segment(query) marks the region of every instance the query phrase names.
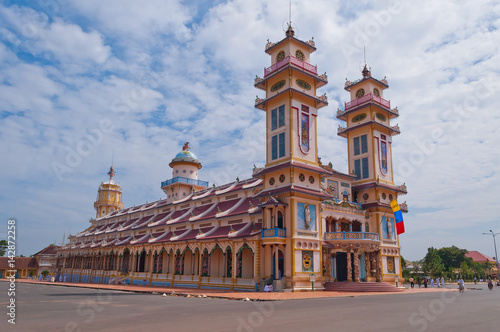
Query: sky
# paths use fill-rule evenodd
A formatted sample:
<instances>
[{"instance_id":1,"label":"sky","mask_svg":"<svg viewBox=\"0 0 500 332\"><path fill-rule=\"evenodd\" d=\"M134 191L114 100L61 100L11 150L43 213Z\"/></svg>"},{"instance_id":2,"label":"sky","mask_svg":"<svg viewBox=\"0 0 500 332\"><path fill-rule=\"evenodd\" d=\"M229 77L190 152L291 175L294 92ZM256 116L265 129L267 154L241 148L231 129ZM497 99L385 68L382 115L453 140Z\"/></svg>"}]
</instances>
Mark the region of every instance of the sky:
<instances>
[{"instance_id":1,"label":"sky","mask_svg":"<svg viewBox=\"0 0 500 332\"><path fill-rule=\"evenodd\" d=\"M203 165L199 178L219 185L251 176L253 165L265 165L265 114L254 108L255 96L265 96L253 86L255 75L261 76L272 60L263 50L268 39L274 43L282 39L289 16L289 0L180 1L87 0L3 1L0 5L0 227L0 239L7 238L8 219L16 219L16 254L28 256L88 227L98 187L113 163L126 207L165 198L159 183L171 177L170 161L187 140ZM399 109L400 117L391 121L400 126L401 134L393 138L394 183L406 185L409 193L398 200L407 202L410 212L404 215L406 232L400 236L401 253L408 260L423 259L428 247L456 246L495 256L492 236L481 234L490 230L500 232L499 201L496 195L500 186L500 116L497 99L500 88L500 3L493 1L420 0L348 1L319 0L314 2L291 0L291 16L297 39L308 40L314 37L317 49L310 61L328 75L329 84L318 90L318 95L326 93L330 104L318 112L319 156L325 164L331 161L336 170L347 172L347 146L344 139L336 135L338 126L345 124L336 118L337 108L342 108L350 96L343 88L346 79L360 79L365 47L367 62L375 79L387 77L390 87L383 96Z\"/></svg>"}]
</instances>

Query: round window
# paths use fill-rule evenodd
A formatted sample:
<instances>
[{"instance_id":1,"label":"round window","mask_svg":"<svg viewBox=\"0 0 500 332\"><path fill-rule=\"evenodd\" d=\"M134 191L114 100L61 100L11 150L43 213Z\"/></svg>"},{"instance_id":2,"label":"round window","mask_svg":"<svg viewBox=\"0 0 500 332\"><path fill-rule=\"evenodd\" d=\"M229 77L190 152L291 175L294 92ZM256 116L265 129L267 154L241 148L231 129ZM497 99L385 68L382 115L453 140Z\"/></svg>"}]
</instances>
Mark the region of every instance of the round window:
<instances>
[{"instance_id":1,"label":"round window","mask_svg":"<svg viewBox=\"0 0 500 332\"><path fill-rule=\"evenodd\" d=\"M304 174L300 173L302 174L299 174L299 179L301 182L305 181L305 177Z\"/></svg>"},{"instance_id":2,"label":"round window","mask_svg":"<svg viewBox=\"0 0 500 332\"><path fill-rule=\"evenodd\" d=\"M313 176L309 176L309 181L312 185L315 181L315 180Z\"/></svg>"},{"instance_id":3,"label":"round window","mask_svg":"<svg viewBox=\"0 0 500 332\"><path fill-rule=\"evenodd\" d=\"M269 183L270 185L274 185L275 181L275 180L273 177L269 179Z\"/></svg>"},{"instance_id":4,"label":"round window","mask_svg":"<svg viewBox=\"0 0 500 332\"><path fill-rule=\"evenodd\" d=\"M285 175L283 174L281 174L279 178L279 180L282 184L285 180Z\"/></svg>"}]
</instances>

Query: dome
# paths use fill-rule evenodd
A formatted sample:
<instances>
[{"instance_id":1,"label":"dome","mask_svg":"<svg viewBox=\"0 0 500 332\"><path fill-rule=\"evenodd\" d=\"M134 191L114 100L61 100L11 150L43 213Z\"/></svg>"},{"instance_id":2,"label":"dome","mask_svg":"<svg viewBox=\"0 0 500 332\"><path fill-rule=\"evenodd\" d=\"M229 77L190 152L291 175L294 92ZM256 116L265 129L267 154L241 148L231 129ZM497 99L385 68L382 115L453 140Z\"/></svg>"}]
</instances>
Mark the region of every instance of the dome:
<instances>
[{"instance_id":1,"label":"dome","mask_svg":"<svg viewBox=\"0 0 500 332\"><path fill-rule=\"evenodd\" d=\"M188 150L184 151L182 151L178 153L174 159L181 158L189 158L197 160L199 159L195 156L195 154Z\"/></svg>"},{"instance_id":2,"label":"dome","mask_svg":"<svg viewBox=\"0 0 500 332\"><path fill-rule=\"evenodd\" d=\"M188 150L184 150L180 152L174 157L169 165L173 168L173 165L177 163L184 162L196 164L197 168L201 168L201 163L198 159L195 154Z\"/></svg>"}]
</instances>

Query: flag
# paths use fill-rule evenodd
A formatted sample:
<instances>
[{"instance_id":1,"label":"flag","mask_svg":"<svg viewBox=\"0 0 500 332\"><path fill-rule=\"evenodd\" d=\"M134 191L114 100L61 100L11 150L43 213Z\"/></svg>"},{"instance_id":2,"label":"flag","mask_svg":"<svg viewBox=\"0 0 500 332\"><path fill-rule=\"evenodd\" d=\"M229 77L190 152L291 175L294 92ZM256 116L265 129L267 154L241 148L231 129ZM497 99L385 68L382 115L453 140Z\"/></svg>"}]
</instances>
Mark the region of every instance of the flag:
<instances>
[{"instance_id":1,"label":"flag","mask_svg":"<svg viewBox=\"0 0 500 332\"><path fill-rule=\"evenodd\" d=\"M398 204L396 200L394 200L390 202L390 204L394 214L396 225L396 231L398 235L405 232L403 218L402 213Z\"/></svg>"}]
</instances>

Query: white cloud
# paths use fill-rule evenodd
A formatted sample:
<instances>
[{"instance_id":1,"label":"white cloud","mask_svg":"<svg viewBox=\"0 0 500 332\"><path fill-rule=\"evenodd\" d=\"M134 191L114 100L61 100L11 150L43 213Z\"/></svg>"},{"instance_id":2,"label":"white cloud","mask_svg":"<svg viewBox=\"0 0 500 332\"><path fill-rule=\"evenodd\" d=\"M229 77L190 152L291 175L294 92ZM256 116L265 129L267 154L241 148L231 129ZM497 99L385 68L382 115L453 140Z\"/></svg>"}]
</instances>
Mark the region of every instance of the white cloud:
<instances>
[{"instance_id":1,"label":"white cloud","mask_svg":"<svg viewBox=\"0 0 500 332\"><path fill-rule=\"evenodd\" d=\"M201 8L196 2L158 1L92 1L72 1L48 13L21 6L0 7L0 69L0 98L3 102L0 120L0 154L9 156L8 161L1 164L0 185L10 192L0 198L6 208L1 217L16 216L42 234L43 228L40 218L49 219L56 240L69 228L74 233L86 227L86 220L94 214L92 204L99 181L104 179L114 148L117 179L123 184L125 205L129 205L160 198L159 182L170 176L169 162L185 141L190 141L194 152L204 164L199 177L217 184L250 175L253 165L262 166L265 161L264 136L264 113L253 108L255 95L263 96L263 92L253 87L253 78L270 65L270 58L264 51L265 40L278 41L284 37L283 26L288 16L288 2L236 0ZM311 57L320 72L328 72L329 84L317 92L328 94L330 105L320 110L318 118L319 153L325 163L332 161L336 169L347 172L345 140L337 136L336 108L350 96L343 89L345 78L358 79L365 44L368 62L376 78L387 76L391 87L384 94L402 115L392 123L399 123L403 134L394 137L393 150L397 184L406 182L410 193L400 199L409 203L410 212L405 218L407 232L401 236L404 258L421 259L428 246L458 245L492 255L480 233L495 226L496 189L500 186L498 173L499 117L494 101L500 87L499 62L500 29L499 5L487 1L457 4L453 1L395 2L378 1L369 6L352 7L326 0L309 4L293 2L292 15L298 38L308 40L314 35L318 50ZM65 163L69 149L76 150L89 132L97 130L102 119L109 119L113 125L60 183L50 165L54 162ZM26 256L52 241L51 232L45 232L41 238L27 231L21 249ZM26 183L37 188L26 200Z\"/></svg>"}]
</instances>

